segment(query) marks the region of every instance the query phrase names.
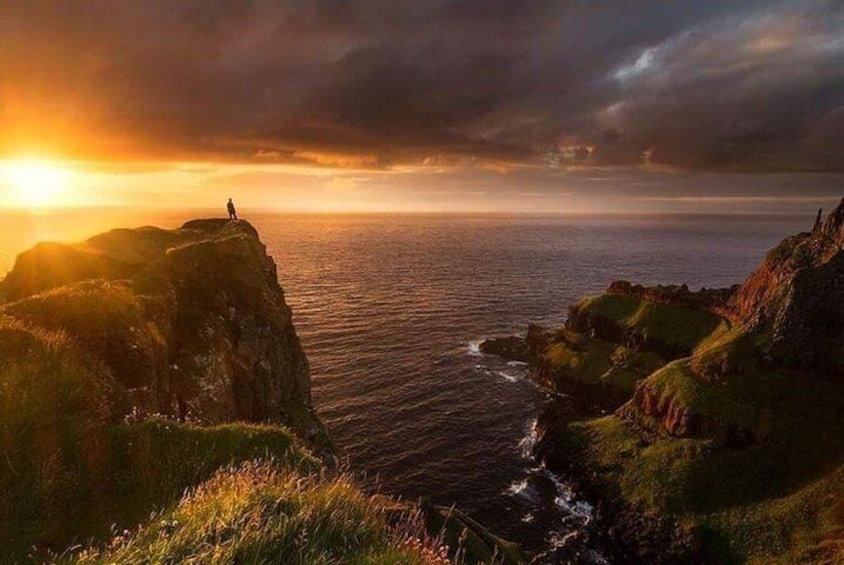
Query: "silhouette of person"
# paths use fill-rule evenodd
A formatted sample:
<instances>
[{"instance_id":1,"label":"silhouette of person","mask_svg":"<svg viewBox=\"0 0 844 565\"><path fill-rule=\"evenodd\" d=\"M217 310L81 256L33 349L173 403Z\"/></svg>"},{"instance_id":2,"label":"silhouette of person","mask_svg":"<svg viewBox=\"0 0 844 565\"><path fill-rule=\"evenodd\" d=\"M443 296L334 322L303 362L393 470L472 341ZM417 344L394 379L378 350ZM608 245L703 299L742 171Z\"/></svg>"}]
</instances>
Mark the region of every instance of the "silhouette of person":
<instances>
[{"instance_id":1,"label":"silhouette of person","mask_svg":"<svg viewBox=\"0 0 844 565\"><path fill-rule=\"evenodd\" d=\"M230 221L231 220L238 220L237 214L236 211L235 206L231 198L229 198L227 204L227 209Z\"/></svg>"}]
</instances>

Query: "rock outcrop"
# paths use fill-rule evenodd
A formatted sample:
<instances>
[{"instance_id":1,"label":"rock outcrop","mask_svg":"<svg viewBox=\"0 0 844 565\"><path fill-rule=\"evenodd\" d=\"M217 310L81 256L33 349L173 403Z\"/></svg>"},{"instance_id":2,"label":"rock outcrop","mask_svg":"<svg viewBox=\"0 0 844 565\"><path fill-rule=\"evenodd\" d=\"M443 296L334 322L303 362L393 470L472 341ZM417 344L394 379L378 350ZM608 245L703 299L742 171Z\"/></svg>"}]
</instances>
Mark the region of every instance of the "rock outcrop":
<instances>
[{"instance_id":1,"label":"rock outcrop","mask_svg":"<svg viewBox=\"0 0 844 565\"><path fill-rule=\"evenodd\" d=\"M739 285L728 288L719 288L713 289L703 288L697 291L691 291L686 284L678 285L669 285L645 286L631 283L624 280L619 280L611 283L606 294L622 296L630 296L656 303L707 310L717 313L723 310L731 295L738 289Z\"/></svg>"},{"instance_id":2,"label":"rock outcrop","mask_svg":"<svg viewBox=\"0 0 844 565\"><path fill-rule=\"evenodd\" d=\"M510 336L489 339L482 342L479 348L482 353L499 356L509 360L530 363L537 363L540 357L547 346L550 338L549 334L543 327L533 324L529 324L526 337Z\"/></svg>"},{"instance_id":3,"label":"rock outcrop","mask_svg":"<svg viewBox=\"0 0 844 565\"><path fill-rule=\"evenodd\" d=\"M651 351L669 359L674 359L688 356L700 340L718 327L729 296L738 286L728 289L703 289L693 292L685 285L659 286L646 287L621 280L612 282L604 295L584 299L570 306L566 326L570 330L602 340L623 345L629 348Z\"/></svg>"},{"instance_id":4,"label":"rock outcrop","mask_svg":"<svg viewBox=\"0 0 844 565\"><path fill-rule=\"evenodd\" d=\"M703 340L687 360L668 367L637 384L633 399L619 410L619 416L635 424L645 436L663 432L676 437L702 437L718 439L718 443L736 446L763 440L769 432L752 412L774 411L776 399L766 399L770 391L781 385L784 373L801 374L815 379L844 374L844 206L844 201L812 230L787 238L771 251L756 271L723 303L715 303L706 309L723 313L732 323L732 330Z\"/></svg>"},{"instance_id":5,"label":"rock outcrop","mask_svg":"<svg viewBox=\"0 0 844 565\"><path fill-rule=\"evenodd\" d=\"M728 310L729 316L755 334L764 334L770 337L770 354L788 363L806 367L815 367L844 372L844 198L841 203L823 222L816 222L815 230L787 238L770 252L763 263L747 280L729 300Z\"/></svg>"},{"instance_id":6,"label":"rock outcrop","mask_svg":"<svg viewBox=\"0 0 844 565\"><path fill-rule=\"evenodd\" d=\"M129 398L124 410L141 415L158 413L175 418L211 424L230 421L283 423L322 449L329 441L311 406L309 363L300 345L272 258L268 256L255 229L245 221L195 220L174 231L151 228L113 230L77 245L45 243L21 254L0 287L3 303L0 313L25 324L68 335L87 353L102 361Z\"/></svg>"},{"instance_id":7,"label":"rock outcrop","mask_svg":"<svg viewBox=\"0 0 844 565\"><path fill-rule=\"evenodd\" d=\"M481 352L490 355L496 355L507 359L526 363L530 361L527 345L524 339L517 336L507 336L503 337L489 339L482 342L479 347Z\"/></svg>"}]
</instances>

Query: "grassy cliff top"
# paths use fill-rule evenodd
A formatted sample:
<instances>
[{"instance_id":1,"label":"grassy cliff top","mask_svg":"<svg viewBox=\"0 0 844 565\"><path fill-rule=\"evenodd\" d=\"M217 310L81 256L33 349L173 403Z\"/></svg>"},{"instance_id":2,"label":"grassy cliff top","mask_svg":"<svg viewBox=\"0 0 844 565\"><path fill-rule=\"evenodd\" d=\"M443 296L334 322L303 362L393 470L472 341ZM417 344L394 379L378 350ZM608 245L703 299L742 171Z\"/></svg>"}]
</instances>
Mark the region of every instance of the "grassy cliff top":
<instances>
[{"instance_id":1,"label":"grassy cliff top","mask_svg":"<svg viewBox=\"0 0 844 565\"><path fill-rule=\"evenodd\" d=\"M0 297L8 301L17 300L47 290L86 279L103 279L110 280L131 278L139 273L143 268L163 259L170 250L202 242L219 242L233 238L245 239L258 247L260 243L257 231L246 221L232 221L221 219L201 219L189 221L176 230L167 230L155 227L144 227L132 229L116 229L95 236L83 242L72 244L52 242L39 243L18 256L12 269L0 284Z\"/></svg>"},{"instance_id":2,"label":"grassy cliff top","mask_svg":"<svg viewBox=\"0 0 844 565\"><path fill-rule=\"evenodd\" d=\"M634 333L644 338L689 351L715 331L726 326L726 321L709 311L694 307L656 302L640 296L612 294L603 294L582 299L572 308L576 311L608 320L618 325L622 330Z\"/></svg>"}]
</instances>

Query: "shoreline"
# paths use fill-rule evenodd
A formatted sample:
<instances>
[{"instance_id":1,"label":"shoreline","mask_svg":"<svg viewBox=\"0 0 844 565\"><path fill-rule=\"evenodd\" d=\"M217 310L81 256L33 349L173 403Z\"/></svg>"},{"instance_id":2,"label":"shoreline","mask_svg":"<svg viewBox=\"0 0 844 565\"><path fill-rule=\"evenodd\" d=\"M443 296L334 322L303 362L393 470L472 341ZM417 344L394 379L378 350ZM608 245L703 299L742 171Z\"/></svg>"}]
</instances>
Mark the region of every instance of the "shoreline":
<instances>
[{"instance_id":1,"label":"shoreline","mask_svg":"<svg viewBox=\"0 0 844 565\"><path fill-rule=\"evenodd\" d=\"M571 486L577 498L586 500L594 506L593 520L586 532L588 544L593 538L610 562L649 563L699 562L703 560L693 533L683 529L669 517L651 514L630 505L619 493L617 485L599 479L599 470L591 466L583 450L571 441L569 424L610 415L600 407L590 403L587 399L570 396L566 405L556 399L544 410L538 421L539 436L534 451L535 457L545 465L549 471Z\"/></svg>"}]
</instances>

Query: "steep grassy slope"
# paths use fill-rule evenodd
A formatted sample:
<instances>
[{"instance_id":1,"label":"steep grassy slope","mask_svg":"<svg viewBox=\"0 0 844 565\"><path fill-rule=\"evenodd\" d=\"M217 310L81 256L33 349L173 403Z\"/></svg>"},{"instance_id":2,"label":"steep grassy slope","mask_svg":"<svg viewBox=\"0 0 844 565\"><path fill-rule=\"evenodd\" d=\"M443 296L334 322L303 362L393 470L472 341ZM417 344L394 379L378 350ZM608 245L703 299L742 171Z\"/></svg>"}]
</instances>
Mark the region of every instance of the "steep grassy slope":
<instances>
[{"instance_id":1,"label":"steep grassy slope","mask_svg":"<svg viewBox=\"0 0 844 565\"><path fill-rule=\"evenodd\" d=\"M519 551L461 515L448 516L441 508L422 511L414 505L365 494L353 480L324 466L290 430L277 425L234 423L204 426L126 412L130 404L104 365L61 333L28 328L17 320L0 319L0 448L4 463L0 469L0 552L5 562L53 559L56 555L67 561L137 563L179 562L191 558L213 563L334 563L443 563L446 555L459 555L462 562L516 563L520 558ZM63 549L93 540L93 547L80 556ZM186 488L192 492L179 501Z\"/></svg>"},{"instance_id":2,"label":"steep grassy slope","mask_svg":"<svg viewBox=\"0 0 844 565\"><path fill-rule=\"evenodd\" d=\"M696 537L696 544L677 550L675 556L689 557L699 551L705 560L724 563L751 562L757 563L834 562L842 556L842 515L840 503L844 485L844 465L840 459L841 446L833 436L840 428L820 438L805 432L796 442L777 446L757 445L740 449L724 449L705 439L685 438L644 441L637 431L618 418L609 417L573 424L556 439L579 460L579 465L595 474L591 488L607 496L619 497L632 509L645 515L668 517ZM838 450L838 456L833 456L825 450ZM642 543L631 534L631 543ZM794 452L803 443L809 443L802 450Z\"/></svg>"},{"instance_id":3,"label":"steep grassy slope","mask_svg":"<svg viewBox=\"0 0 844 565\"><path fill-rule=\"evenodd\" d=\"M607 294L583 299L572 307L571 323L576 326L586 325L585 329L593 327L599 332L604 324L615 324L618 328L618 335L641 342L652 349L661 350L670 355L674 354L681 355L690 351L703 339L725 324L722 319L708 311L681 305L661 303L633 295Z\"/></svg>"},{"instance_id":4,"label":"steep grassy slope","mask_svg":"<svg viewBox=\"0 0 844 565\"><path fill-rule=\"evenodd\" d=\"M218 471L213 478L187 492L178 505L150 521L146 527L114 538L108 547L88 550L68 557L65 561L80 564L111 563L134 564L159 563L210 563L373 564L430 565L449 563L452 552L443 542L450 538L457 551L456 563L475 563L480 555L486 563L514 563L522 557L514 549L501 545L500 554L496 554L495 539L481 540L474 526L464 527L466 517L436 514L435 527L425 526L430 520L415 506L396 502L386 497L366 494L348 476L304 475L278 465L250 462Z\"/></svg>"},{"instance_id":5,"label":"steep grassy slope","mask_svg":"<svg viewBox=\"0 0 844 565\"><path fill-rule=\"evenodd\" d=\"M608 294L583 299L571 307L566 327L552 333L528 335L528 347L532 350L536 378L559 392L585 395L606 407L614 409L632 397L636 383L672 360L686 356L704 340L713 335L720 335L728 331L729 322L711 311L694 308L688 305L654 301L650 298L614 290L621 283L615 283Z\"/></svg>"},{"instance_id":6,"label":"steep grassy slope","mask_svg":"<svg viewBox=\"0 0 844 565\"><path fill-rule=\"evenodd\" d=\"M146 517L151 511L177 499L185 488L209 477L219 466L260 457L279 457L304 470L322 467L297 438L284 427L238 423L204 427L157 418L135 421L128 396L100 360L61 332L28 327L23 322L0 317L0 448L4 463L0 468L0 554L21 556L32 543L60 550L73 541L108 535L112 524L127 527Z\"/></svg>"}]
</instances>

